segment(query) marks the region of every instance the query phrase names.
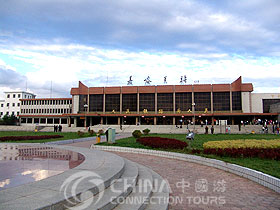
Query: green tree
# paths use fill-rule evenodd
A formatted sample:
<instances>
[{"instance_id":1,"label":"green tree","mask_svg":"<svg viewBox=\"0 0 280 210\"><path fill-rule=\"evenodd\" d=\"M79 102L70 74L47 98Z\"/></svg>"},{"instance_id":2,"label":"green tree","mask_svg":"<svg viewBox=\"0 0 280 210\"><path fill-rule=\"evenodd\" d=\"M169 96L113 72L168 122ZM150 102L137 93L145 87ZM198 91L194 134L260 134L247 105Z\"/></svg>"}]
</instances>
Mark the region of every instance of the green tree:
<instances>
[{"instance_id":1,"label":"green tree","mask_svg":"<svg viewBox=\"0 0 280 210\"><path fill-rule=\"evenodd\" d=\"M4 115L0 122L0 124L5 125L16 125L17 120L16 116L12 114L13 115L6 115L8 114Z\"/></svg>"}]
</instances>

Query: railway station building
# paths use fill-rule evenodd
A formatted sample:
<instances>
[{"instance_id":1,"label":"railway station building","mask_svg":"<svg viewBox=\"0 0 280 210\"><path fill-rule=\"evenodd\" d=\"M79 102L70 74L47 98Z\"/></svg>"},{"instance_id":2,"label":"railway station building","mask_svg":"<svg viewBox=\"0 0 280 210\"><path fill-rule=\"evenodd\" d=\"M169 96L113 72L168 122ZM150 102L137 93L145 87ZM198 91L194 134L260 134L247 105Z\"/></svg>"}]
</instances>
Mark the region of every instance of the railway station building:
<instances>
[{"instance_id":1,"label":"railway station building","mask_svg":"<svg viewBox=\"0 0 280 210\"><path fill-rule=\"evenodd\" d=\"M254 124L263 121L279 121L279 114L280 110L275 109L271 109L271 106L280 103L280 94L276 93L253 93L253 83L243 83L241 77L229 84L201 84L185 85L131 86L99 87L89 87L79 81L79 86L71 89L72 101L72 112L64 114L63 117L71 118L72 126L76 126L81 127L99 124L148 125L175 125L192 123L201 124L216 124L221 120L227 120L227 124Z\"/></svg>"}]
</instances>

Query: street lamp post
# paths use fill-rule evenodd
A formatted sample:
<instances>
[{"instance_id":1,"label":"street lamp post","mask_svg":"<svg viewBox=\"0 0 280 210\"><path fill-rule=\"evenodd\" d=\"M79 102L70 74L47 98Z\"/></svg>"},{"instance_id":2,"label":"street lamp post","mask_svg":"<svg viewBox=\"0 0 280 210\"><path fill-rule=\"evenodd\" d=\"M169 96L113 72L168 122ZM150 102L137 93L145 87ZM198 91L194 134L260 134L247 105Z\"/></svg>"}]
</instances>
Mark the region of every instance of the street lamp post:
<instances>
[{"instance_id":1,"label":"street lamp post","mask_svg":"<svg viewBox=\"0 0 280 210\"><path fill-rule=\"evenodd\" d=\"M194 123L193 132L195 132L195 103L192 103L193 110L194 118Z\"/></svg>"},{"instance_id":2,"label":"street lamp post","mask_svg":"<svg viewBox=\"0 0 280 210\"><path fill-rule=\"evenodd\" d=\"M88 105L86 104L84 104L84 111L85 117L84 122L84 126L86 129L86 123L87 125L86 120L86 111L88 107Z\"/></svg>"}]
</instances>

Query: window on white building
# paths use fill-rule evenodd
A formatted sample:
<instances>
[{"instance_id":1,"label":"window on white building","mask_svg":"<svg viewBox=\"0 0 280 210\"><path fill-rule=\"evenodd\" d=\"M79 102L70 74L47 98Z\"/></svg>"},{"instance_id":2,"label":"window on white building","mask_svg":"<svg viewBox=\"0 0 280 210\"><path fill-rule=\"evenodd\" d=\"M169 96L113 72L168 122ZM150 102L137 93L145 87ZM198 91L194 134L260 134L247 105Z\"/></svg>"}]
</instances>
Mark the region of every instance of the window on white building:
<instances>
[{"instance_id":1,"label":"window on white building","mask_svg":"<svg viewBox=\"0 0 280 210\"><path fill-rule=\"evenodd\" d=\"M1 104L1 107L5 106L3 105L5 104Z\"/></svg>"},{"instance_id":2,"label":"window on white building","mask_svg":"<svg viewBox=\"0 0 280 210\"><path fill-rule=\"evenodd\" d=\"M19 116L19 112L17 112L17 116Z\"/></svg>"},{"instance_id":3,"label":"window on white building","mask_svg":"<svg viewBox=\"0 0 280 210\"><path fill-rule=\"evenodd\" d=\"M7 107L9 107L9 103L7 103Z\"/></svg>"},{"instance_id":4,"label":"window on white building","mask_svg":"<svg viewBox=\"0 0 280 210\"><path fill-rule=\"evenodd\" d=\"M15 103L12 103L13 108L15 105Z\"/></svg>"},{"instance_id":5,"label":"window on white building","mask_svg":"<svg viewBox=\"0 0 280 210\"><path fill-rule=\"evenodd\" d=\"M20 96L22 95L18 94L18 98L20 98Z\"/></svg>"},{"instance_id":6,"label":"window on white building","mask_svg":"<svg viewBox=\"0 0 280 210\"><path fill-rule=\"evenodd\" d=\"M13 98L17 97L16 96L16 94L13 94Z\"/></svg>"},{"instance_id":7,"label":"window on white building","mask_svg":"<svg viewBox=\"0 0 280 210\"><path fill-rule=\"evenodd\" d=\"M20 107L20 103L16 104L19 106L17 107Z\"/></svg>"},{"instance_id":8,"label":"window on white building","mask_svg":"<svg viewBox=\"0 0 280 210\"><path fill-rule=\"evenodd\" d=\"M8 93L7 98L10 98L10 94L9 95Z\"/></svg>"}]
</instances>

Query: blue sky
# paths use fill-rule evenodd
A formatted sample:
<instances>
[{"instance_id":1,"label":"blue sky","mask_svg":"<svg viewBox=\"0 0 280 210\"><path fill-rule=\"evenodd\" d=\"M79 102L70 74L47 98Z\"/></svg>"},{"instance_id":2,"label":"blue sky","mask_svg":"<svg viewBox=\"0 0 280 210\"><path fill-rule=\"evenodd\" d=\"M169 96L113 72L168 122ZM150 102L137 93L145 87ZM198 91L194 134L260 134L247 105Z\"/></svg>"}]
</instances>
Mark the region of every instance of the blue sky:
<instances>
[{"instance_id":1,"label":"blue sky","mask_svg":"<svg viewBox=\"0 0 280 210\"><path fill-rule=\"evenodd\" d=\"M244 82L253 82L255 92L280 92L280 4L279 0L250 0L244 1L216 0L176 0L172 1L162 0L121 0L115 1L93 0L77 0L73 1L63 0L27 0L23 1L15 0L0 0L0 97L3 96L3 91L18 90L27 88L39 97L50 97L51 80L53 87L52 96L59 97L69 96L71 87L77 86L79 80L90 86L105 86L126 85L130 75L132 75L133 85L144 85L144 79L149 75L153 85L163 85L163 79L166 75L168 84L179 84L181 75L187 75L187 84L192 84L199 79L200 83L229 83L242 76Z\"/></svg>"}]
</instances>

